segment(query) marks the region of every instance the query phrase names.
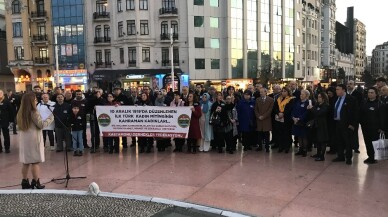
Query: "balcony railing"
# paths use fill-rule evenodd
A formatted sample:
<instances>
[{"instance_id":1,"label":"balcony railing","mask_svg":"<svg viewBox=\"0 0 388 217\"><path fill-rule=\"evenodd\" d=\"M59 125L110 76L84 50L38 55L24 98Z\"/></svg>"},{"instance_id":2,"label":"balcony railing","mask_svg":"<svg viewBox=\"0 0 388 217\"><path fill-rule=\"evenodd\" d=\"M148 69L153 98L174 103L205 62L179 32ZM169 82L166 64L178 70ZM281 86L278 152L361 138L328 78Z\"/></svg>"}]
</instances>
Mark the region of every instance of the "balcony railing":
<instances>
[{"instance_id":1,"label":"balcony railing","mask_svg":"<svg viewBox=\"0 0 388 217\"><path fill-rule=\"evenodd\" d=\"M110 13L108 12L94 12L93 14L93 18L94 20L101 19L110 19Z\"/></svg>"},{"instance_id":2,"label":"balcony railing","mask_svg":"<svg viewBox=\"0 0 388 217\"><path fill-rule=\"evenodd\" d=\"M95 37L94 39L94 43L97 43L95 44L100 43L110 43L111 41L111 37Z\"/></svg>"},{"instance_id":3,"label":"balcony railing","mask_svg":"<svg viewBox=\"0 0 388 217\"><path fill-rule=\"evenodd\" d=\"M96 68L111 68L112 66L112 62L108 62L99 61L95 62L96 66Z\"/></svg>"},{"instance_id":4,"label":"balcony railing","mask_svg":"<svg viewBox=\"0 0 388 217\"><path fill-rule=\"evenodd\" d=\"M47 57L36 57L34 61L34 64L49 64L50 62L49 63L49 58Z\"/></svg>"},{"instance_id":5,"label":"balcony railing","mask_svg":"<svg viewBox=\"0 0 388 217\"><path fill-rule=\"evenodd\" d=\"M137 64L136 60L129 60L128 63L128 67L136 67L136 62Z\"/></svg>"},{"instance_id":6,"label":"balcony railing","mask_svg":"<svg viewBox=\"0 0 388 217\"><path fill-rule=\"evenodd\" d=\"M47 16L47 12L45 11L39 11L37 12L31 12L31 18L46 18Z\"/></svg>"},{"instance_id":7,"label":"balcony railing","mask_svg":"<svg viewBox=\"0 0 388 217\"><path fill-rule=\"evenodd\" d=\"M48 37L47 34L43 34L45 35L33 35L32 40L32 41L37 42L41 42L48 41Z\"/></svg>"},{"instance_id":8,"label":"balcony railing","mask_svg":"<svg viewBox=\"0 0 388 217\"><path fill-rule=\"evenodd\" d=\"M170 7L172 8L160 8L159 13L161 15L171 14L176 15L178 14L178 9L174 7Z\"/></svg>"},{"instance_id":9,"label":"balcony railing","mask_svg":"<svg viewBox=\"0 0 388 217\"><path fill-rule=\"evenodd\" d=\"M169 60L162 60L162 66L166 66L165 67L171 66L171 61ZM173 65L175 66L179 66L179 60L175 59L173 61Z\"/></svg>"},{"instance_id":10,"label":"balcony railing","mask_svg":"<svg viewBox=\"0 0 388 217\"><path fill-rule=\"evenodd\" d=\"M0 30L0 39L6 39L6 31Z\"/></svg>"},{"instance_id":11,"label":"balcony railing","mask_svg":"<svg viewBox=\"0 0 388 217\"><path fill-rule=\"evenodd\" d=\"M167 33L164 33L160 34L161 41L162 40L170 40L170 38L171 34ZM177 33L173 33L173 40L177 40L179 39L179 35Z\"/></svg>"}]
</instances>

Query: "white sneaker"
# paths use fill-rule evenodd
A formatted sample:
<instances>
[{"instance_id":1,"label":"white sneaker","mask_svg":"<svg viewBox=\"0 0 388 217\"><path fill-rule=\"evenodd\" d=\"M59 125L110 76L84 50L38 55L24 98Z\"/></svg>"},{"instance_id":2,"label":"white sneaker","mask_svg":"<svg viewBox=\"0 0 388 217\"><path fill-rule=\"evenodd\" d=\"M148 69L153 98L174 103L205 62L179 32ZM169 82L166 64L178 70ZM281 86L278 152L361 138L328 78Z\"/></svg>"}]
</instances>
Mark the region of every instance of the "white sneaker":
<instances>
[{"instance_id":1,"label":"white sneaker","mask_svg":"<svg viewBox=\"0 0 388 217\"><path fill-rule=\"evenodd\" d=\"M53 151L55 151L56 150L55 146L50 146L50 150Z\"/></svg>"}]
</instances>

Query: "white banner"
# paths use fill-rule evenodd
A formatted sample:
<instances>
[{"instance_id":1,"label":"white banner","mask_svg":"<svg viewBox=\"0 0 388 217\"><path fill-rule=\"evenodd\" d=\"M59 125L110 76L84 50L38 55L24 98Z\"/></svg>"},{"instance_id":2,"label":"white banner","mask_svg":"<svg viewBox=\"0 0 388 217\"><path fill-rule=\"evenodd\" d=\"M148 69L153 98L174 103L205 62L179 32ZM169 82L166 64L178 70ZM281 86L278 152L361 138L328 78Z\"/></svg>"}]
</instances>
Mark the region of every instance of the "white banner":
<instances>
[{"instance_id":1,"label":"white banner","mask_svg":"<svg viewBox=\"0 0 388 217\"><path fill-rule=\"evenodd\" d=\"M152 137L175 138L187 138L191 117L191 107L166 107L144 106L96 106L96 112L100 131L104 137L118 137L122 136L127 137Z\"/></svg>"}]
</instances>

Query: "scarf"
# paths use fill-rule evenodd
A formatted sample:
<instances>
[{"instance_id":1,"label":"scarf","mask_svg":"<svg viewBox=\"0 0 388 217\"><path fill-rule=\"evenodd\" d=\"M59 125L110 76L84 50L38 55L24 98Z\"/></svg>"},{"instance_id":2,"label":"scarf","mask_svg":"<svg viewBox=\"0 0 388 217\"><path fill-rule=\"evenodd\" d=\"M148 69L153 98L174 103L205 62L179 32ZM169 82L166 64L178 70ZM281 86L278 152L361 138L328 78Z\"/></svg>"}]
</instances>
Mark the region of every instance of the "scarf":
<instances>
[{"instance_id":1,"label":"scarf","mask_svg":"<svg viewBox=\"0 0 388 217\"><path fill-rule=\"evenodd\" d=\"M209 110L209 105L210 95L207 93L202 94L205 95L207 99L206 101L201 100L201 105L203 106L202 111L202 112L206 114Z\"/></svg>"},{"instance_id":2,"label":"scarf","mask_svg":"<svg viewBox=\"0 0 388 217\"><path fill-rule=\"evenodd\" d=\"M295 97L286 96L288 97L284 98L282 96L277 99L277 100L279 108L279 112L282 113L284 112L285 107L290 101L290 100L294 98Z\"/></svg>"}]
</instances>

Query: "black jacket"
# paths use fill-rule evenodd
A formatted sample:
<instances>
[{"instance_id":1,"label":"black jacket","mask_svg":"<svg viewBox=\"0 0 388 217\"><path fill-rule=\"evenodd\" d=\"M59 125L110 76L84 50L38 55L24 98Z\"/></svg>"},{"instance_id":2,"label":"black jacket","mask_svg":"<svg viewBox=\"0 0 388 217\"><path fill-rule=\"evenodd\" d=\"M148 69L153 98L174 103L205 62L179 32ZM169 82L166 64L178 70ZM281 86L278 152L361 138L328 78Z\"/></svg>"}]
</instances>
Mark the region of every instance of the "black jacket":
<instances>
[{"instance_id":1,"label":"black jacket","mask_svg":"<svg viewBox=\"0 0 388 217\"><path fill-rule=\"evenodd\" d=\"M360 124L361 124L363 130L372 131L373 131L377 132L379 129L384 130L385 128L386 108L386 106L379 100L377 99L373 101L368 100L365 102L361 108Z\"/></svg>"},{"instance_id":2,"label":"black jacket","mask_svg":"<svg viewBox=\"0 0 388 217\"><path fill-rule=\"evenodd\" d=\"M356 106L357 104L354 98L351 96L347 94L346 95L346 96L340 111L340 119L339 123L346 127L347 127L350 125L354 127L358 124L358 121L356 116L357 112L356 110L357 110ZM335 106L334 108L334 112L336 112L335 110Z\"/></svg>"},{"instance_id":3,"label":"black jacket","mask_svg":"<svg viewBox=\"0 0 388 217\"><path fill-rule=\"evenodd\" d=\"M120 105L134 105L134 103L131 97L129 98L125 95L122 93L121 93L117 96L115 96L115 101L120 103Z\"/></svg>"},{"instance_id":4,"label":"black jacket","mask_svg":"<svg viewBox=\"0 0 388 217\"><path fill-rule=\"evenodd\" d=\"M71 103L72 108L74 106L80 107L79 108L79 113L84 116L86 117L87 112L88 114L87 100L85 99L80 100L74 99Z\"/></svg>"},{"instance_id":5,"label":"black jacket","mask_svg":"<svg viewBox=\"0 0 388 217\"><path fill-rule=\"evenodd\" d=\"M316 104L310 111L312 115L314 122L313 132L314 134L313 138L314 142L323 143L329 142L328 116L329 112L329 105L324 104L320 105L321 104Z\"/></svg>"},{"instance_id":6,"label":"black jacket","mask_svg":"<svg viewBox=\"0 0 388 217\"><path fill-rule=\"evenodd\" d=\"M12 95L7 97L9 102L10 102L13 107L17 113L18 110L19 110L20 106L21 103L20 98L18 95L12 94ZM16 114L16 113L14 114L15 116Z\"/></svg>"},{"instance_id":7,"label":"black jacket","mask_svg":"<svg viewBox=\"0 0 388 217\"><path fill-rule=\"evenodd\" d=\"M67 127L71 126L70 125L69 118L70 120L70 114L72 113L71 106L70 104L66 103L64 103L61 105L57 103L57 104L54 105L54 109L53 111L55 118L55 128L63 128L65 127L61 124L63 123Z\"/></svg>"},{"instance_id":8,"label":"black jacket","mask_svg":"<svg viewBox=\"0 0 388 217\"><path fill-rule=\"evenodd\" d=\"M10 122L13 122L14 118L14 110L10 102L5 98L7 96L4 96L4 98L2 102L0 102L0 127L8 127Z\"/></svg>"},{"instance_id":9,"label":"black jacket","mask_svg":"<svg viewBox=\"0 0 388 217\"><path fill-rule=\"evenodd\" d=\"M84 122L85 122L87 121L83 120L84 117L79 113L76 115L72 112L70 116L70 122L72 131L81 131L83 130L83 126Z\"/></svg>"}]
</instances>

